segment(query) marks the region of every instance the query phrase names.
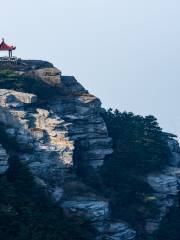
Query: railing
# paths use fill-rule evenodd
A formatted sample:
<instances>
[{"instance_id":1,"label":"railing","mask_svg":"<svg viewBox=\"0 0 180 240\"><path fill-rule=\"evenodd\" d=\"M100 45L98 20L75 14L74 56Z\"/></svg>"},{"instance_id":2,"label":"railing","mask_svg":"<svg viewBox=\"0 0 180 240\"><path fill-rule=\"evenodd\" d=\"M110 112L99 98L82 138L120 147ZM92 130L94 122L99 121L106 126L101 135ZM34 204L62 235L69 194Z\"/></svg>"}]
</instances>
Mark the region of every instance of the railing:
<instances>
[{"instance_id":1,"label":"railing","mask_svg":"<svg viewBox=\"0 0 180 240\"><path fill-rule=\"evenodd\" d=\"M6 57L0 57L0 63L16 63L22 59L18 59L17 57L10 57L12 58Z\"/></svg>"}]
</instances>

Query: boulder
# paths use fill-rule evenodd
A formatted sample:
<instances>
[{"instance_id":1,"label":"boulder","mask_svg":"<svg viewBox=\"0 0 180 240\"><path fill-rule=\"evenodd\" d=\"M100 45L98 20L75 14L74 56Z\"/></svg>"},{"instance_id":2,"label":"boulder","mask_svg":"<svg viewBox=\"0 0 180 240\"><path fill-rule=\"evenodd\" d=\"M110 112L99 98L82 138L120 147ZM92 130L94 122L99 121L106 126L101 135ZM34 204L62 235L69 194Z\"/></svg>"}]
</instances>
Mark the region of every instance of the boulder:
<instances>
[{"instance_id":1,"label":"boulder","mask_svg":"<svg viewBox=\"0 0 180 240\"><path fill-rule=\"evenodd\" d=\"M56 68L52 67L53 68L44 68L33 70L28 72L28 76L39 79L43 81L48 84L52 85L53 86L60 86L61 84L61 71Z\"/></svg>"}]
</instances>

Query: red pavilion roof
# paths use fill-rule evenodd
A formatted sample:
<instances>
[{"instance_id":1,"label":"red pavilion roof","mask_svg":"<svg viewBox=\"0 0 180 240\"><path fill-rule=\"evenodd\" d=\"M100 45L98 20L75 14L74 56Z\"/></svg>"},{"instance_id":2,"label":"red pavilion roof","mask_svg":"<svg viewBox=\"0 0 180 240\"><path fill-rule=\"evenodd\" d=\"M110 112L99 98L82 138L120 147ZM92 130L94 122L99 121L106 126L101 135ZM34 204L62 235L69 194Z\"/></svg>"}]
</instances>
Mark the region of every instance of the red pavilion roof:
<instances>
[{"instance_id":1,"label":"red pavilion roof","mask_svg":"<svg viewBox=\"0 0 180 240\"><path fill-rule=\"evenodd\" d=\"M4 39L2 39L2 43L0 45L0 51L11 51L16 49L16 47L12 46L9 45L5 43Z\"/></svg>"}]
</instances>

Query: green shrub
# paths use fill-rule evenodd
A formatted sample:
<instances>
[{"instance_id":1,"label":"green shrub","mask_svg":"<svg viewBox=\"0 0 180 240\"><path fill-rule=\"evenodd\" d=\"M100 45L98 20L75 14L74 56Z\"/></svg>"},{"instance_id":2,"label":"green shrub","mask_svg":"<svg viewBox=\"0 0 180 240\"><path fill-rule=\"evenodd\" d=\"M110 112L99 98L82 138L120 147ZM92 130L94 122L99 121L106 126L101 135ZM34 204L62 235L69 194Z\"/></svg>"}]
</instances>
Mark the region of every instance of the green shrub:
<instances>
[{"instance_id":1,"label":"green shrub","mask_svg":"<svg viewBox=\"0 0 180 240\"><path fill-rule=\"evenodd\" d=\"M11 70L0 70L0 88L10 89L23 92L27 92L33 93L38 96L39 104L43 102L44 103L61 96L66 96L65 91L63 91L59 88L51 85L47 83L40 79L31 77L30 76L20 75L15 72Z\"/></svg>"}]
</instances>

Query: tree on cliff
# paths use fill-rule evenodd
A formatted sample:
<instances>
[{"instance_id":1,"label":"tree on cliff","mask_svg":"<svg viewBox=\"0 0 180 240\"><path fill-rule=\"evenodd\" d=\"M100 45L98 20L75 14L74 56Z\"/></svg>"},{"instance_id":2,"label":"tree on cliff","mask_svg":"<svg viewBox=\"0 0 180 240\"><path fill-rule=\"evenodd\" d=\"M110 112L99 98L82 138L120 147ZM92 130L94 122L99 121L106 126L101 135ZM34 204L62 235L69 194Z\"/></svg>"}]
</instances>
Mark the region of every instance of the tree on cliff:
<instances>
[{"instance_id":1,"label":"tree on cliff","mask_svg":"<svg viewBox=\"0 0 180 240\"><path fill-rule=\"evenodd\" d=\"M121 164L126 166L128 170L137 171L137 169L139 173L146 174L151 172L160 170L167 162L170 154L166 139L167 137L159 126L155 117L151 116L142 117L142 116L124 112L122 113L117 110L114 111L110 110L104 114L104 118L108 128L109 134L113 139L114 145L113 144L114 152L114 158L118 154L118 159L115 164ZM112 164L113 158L111 162Z\"/></svg>"},{"instance_id":2,"label":"tree on cliff","mask_svg":"<svg viewBox=\"0 0 180 240\"><path fill-rule=\"evenodd\" d=\"M144 179L147 174L162 169L166 164L170 155L170 152L167 143L167 136L163 133L156 120L153 116L144 117L125 112L122 113L117 110L113 111L111 109L103 114L103 116L108 128L109 135L113 140L113 146L114 152L112 156L106 160L102 171L103 181L106 188L106 195L110 197L111 205L114 216L126 220L134 225L138 223L143 223L145 219L157 213L157 208L153 201L149 201L152 190Z\"/></svg>"}]
</instances>

